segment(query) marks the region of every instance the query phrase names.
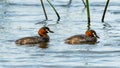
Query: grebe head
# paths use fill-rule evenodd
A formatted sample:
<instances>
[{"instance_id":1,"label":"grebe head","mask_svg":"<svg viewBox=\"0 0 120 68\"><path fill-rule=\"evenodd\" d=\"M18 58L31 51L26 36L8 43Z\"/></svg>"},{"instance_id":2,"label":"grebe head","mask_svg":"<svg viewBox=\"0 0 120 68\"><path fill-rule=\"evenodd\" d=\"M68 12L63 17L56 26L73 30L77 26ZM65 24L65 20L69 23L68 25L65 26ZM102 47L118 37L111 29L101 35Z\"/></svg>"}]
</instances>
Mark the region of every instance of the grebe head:
<instances>
[{"instance_id":1,"label":"grebe head","mask_svg":"<svg viewBox=\"0 0 120 68\"><path fill-rule=\"evenodd\" d=\"M52 31L47 27L43 27L39 29L38 34L43 37L47 35L47 33L51 32L49 33L55 33Z\"/></svg>"},{"instance_id":2,"label":"grebe head","mask_svg":"<svg viewBox=\"0 0 120 68\"><path fill-rule=\"evenodd\" d=\"M99 37L94 30L87 30L85 33L86 36L90 37L94 37L99 38Z\"/></svg>"}]
</instances>

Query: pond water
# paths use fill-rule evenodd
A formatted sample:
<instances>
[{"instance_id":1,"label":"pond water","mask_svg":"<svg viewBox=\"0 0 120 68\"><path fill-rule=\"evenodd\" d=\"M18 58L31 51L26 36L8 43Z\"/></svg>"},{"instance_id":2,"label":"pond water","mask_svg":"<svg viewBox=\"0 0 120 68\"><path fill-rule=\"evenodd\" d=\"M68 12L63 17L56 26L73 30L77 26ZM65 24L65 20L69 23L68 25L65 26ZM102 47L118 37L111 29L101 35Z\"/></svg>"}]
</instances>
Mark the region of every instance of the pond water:
<instances>
[{"instance_id":1,"label":"pond water","mask_svg":"<svg viewBox=\"0 0 120 68\"><path fill-rule=\"evenodd\" d=\"M37 45L33 45L19 46L15 44L15 40L23 37L30 36L36 36L37 34L38 29L44 25L46 24L41 23L37 23L45 19L44 16L39 0L0 0L0 68L120 68L120 23L120 1L118 0L111 0L108 9L105 19L104 23L101 22L102 12L103 14L104 6L106 1L102 0L90 0L91 21L91 25L90 27L96 31L100 38L101 39L98 39L99 43L92 45L85 44L79 45L69 45L64 43L64 39L65 39L72 35L84 33L87 29L87 20L86 11L83 4L81 0L73 0L72 4L68 7L69 6L65 6L68 2L68 0L51 0L51 1L59 13L61 17L61 19L57 25L56 19L57 21L57 17L51 8L45 0L45 4L48 15L49 20L48 20L46 25L52 29L55 33L51 34L49 34L50 38L51 38L49 43L45 46Z\"/></svg>"}]
</instances>

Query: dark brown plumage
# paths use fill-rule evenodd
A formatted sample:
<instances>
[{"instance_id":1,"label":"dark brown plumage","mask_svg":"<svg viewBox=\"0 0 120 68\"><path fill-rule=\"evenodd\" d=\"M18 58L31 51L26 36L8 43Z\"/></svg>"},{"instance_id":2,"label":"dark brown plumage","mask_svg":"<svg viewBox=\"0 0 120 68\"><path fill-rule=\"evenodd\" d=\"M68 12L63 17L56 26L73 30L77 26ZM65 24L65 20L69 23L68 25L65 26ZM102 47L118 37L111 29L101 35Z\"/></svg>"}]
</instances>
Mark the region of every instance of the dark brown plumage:
<instances>
[{"instance_id":1,"label":"dark brown plumage","mask_svg":"<svg viewBox=\"0 0 120 68\"><path fill-rule=\"evenodd\" d=\"M87 43L85 44L93 43L97 42L97 38L99 38L94 30L88 30L85 32L85 36L84 34L76 35L75 35L71 37L66 39L65 42L65 43L70 44L78 44Z\"/></svg>"},{"instance_id":2,"label":"dark brown plumage","mask_svg":"<svg viewBox=\"0 0 120 68\"><path fill-rule=\"evenodd\" d=\"M49 36L46 34L49 32L53 33L53 31L52 31L47 27L43 27L39 29L38 33L40 36L26 37L16 40L15 43L18 44L22 45L27 44L35 44L43 42L49 42Z\"/></svg>"}]
</instances>

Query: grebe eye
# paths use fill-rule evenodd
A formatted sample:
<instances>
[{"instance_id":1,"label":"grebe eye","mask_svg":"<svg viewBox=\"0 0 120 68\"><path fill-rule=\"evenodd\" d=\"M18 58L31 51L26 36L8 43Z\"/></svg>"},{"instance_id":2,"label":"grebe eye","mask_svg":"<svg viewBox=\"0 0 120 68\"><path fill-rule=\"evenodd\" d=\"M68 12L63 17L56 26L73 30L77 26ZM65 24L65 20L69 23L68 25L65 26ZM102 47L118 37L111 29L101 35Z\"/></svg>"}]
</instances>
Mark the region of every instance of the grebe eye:
<instances>
[{"instance_id":1,"label":"grebe eye","mask_svg":"<svg viewBox=\"0 0 120 68\"><path fill-rule=\"evenodd\" d=\"M48 32L50 31L48 29L44 29Z\"/></svg>"},{"instance_id":2,"label":"grebe eye","mask_svg":"<svg viewBox=\"0 0 120 68\"><path fill-rule=\"evenodd\" d=\"M94 37L96 37L95 33L92 33Z\"/></svg>"}]
</instances>

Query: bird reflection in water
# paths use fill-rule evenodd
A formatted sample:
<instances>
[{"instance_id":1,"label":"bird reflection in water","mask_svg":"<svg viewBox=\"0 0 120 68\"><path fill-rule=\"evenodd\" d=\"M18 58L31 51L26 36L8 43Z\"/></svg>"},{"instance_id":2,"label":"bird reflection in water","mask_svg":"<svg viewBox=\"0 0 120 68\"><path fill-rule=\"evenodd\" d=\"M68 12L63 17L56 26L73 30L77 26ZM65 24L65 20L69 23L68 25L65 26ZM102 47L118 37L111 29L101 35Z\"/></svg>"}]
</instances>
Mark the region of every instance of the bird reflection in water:
<instances>
[{"instance_id":1,"label":"bird reflection in water","mask_svg":"<svg viewBox=\"0 0 120 68\"><path fill-rule=\"evenodd\" d=\"M41 43L40 43L38 47L44 49L48 48L48 43L47 42L43 42Z\"/></svg>"}]
</instances>

